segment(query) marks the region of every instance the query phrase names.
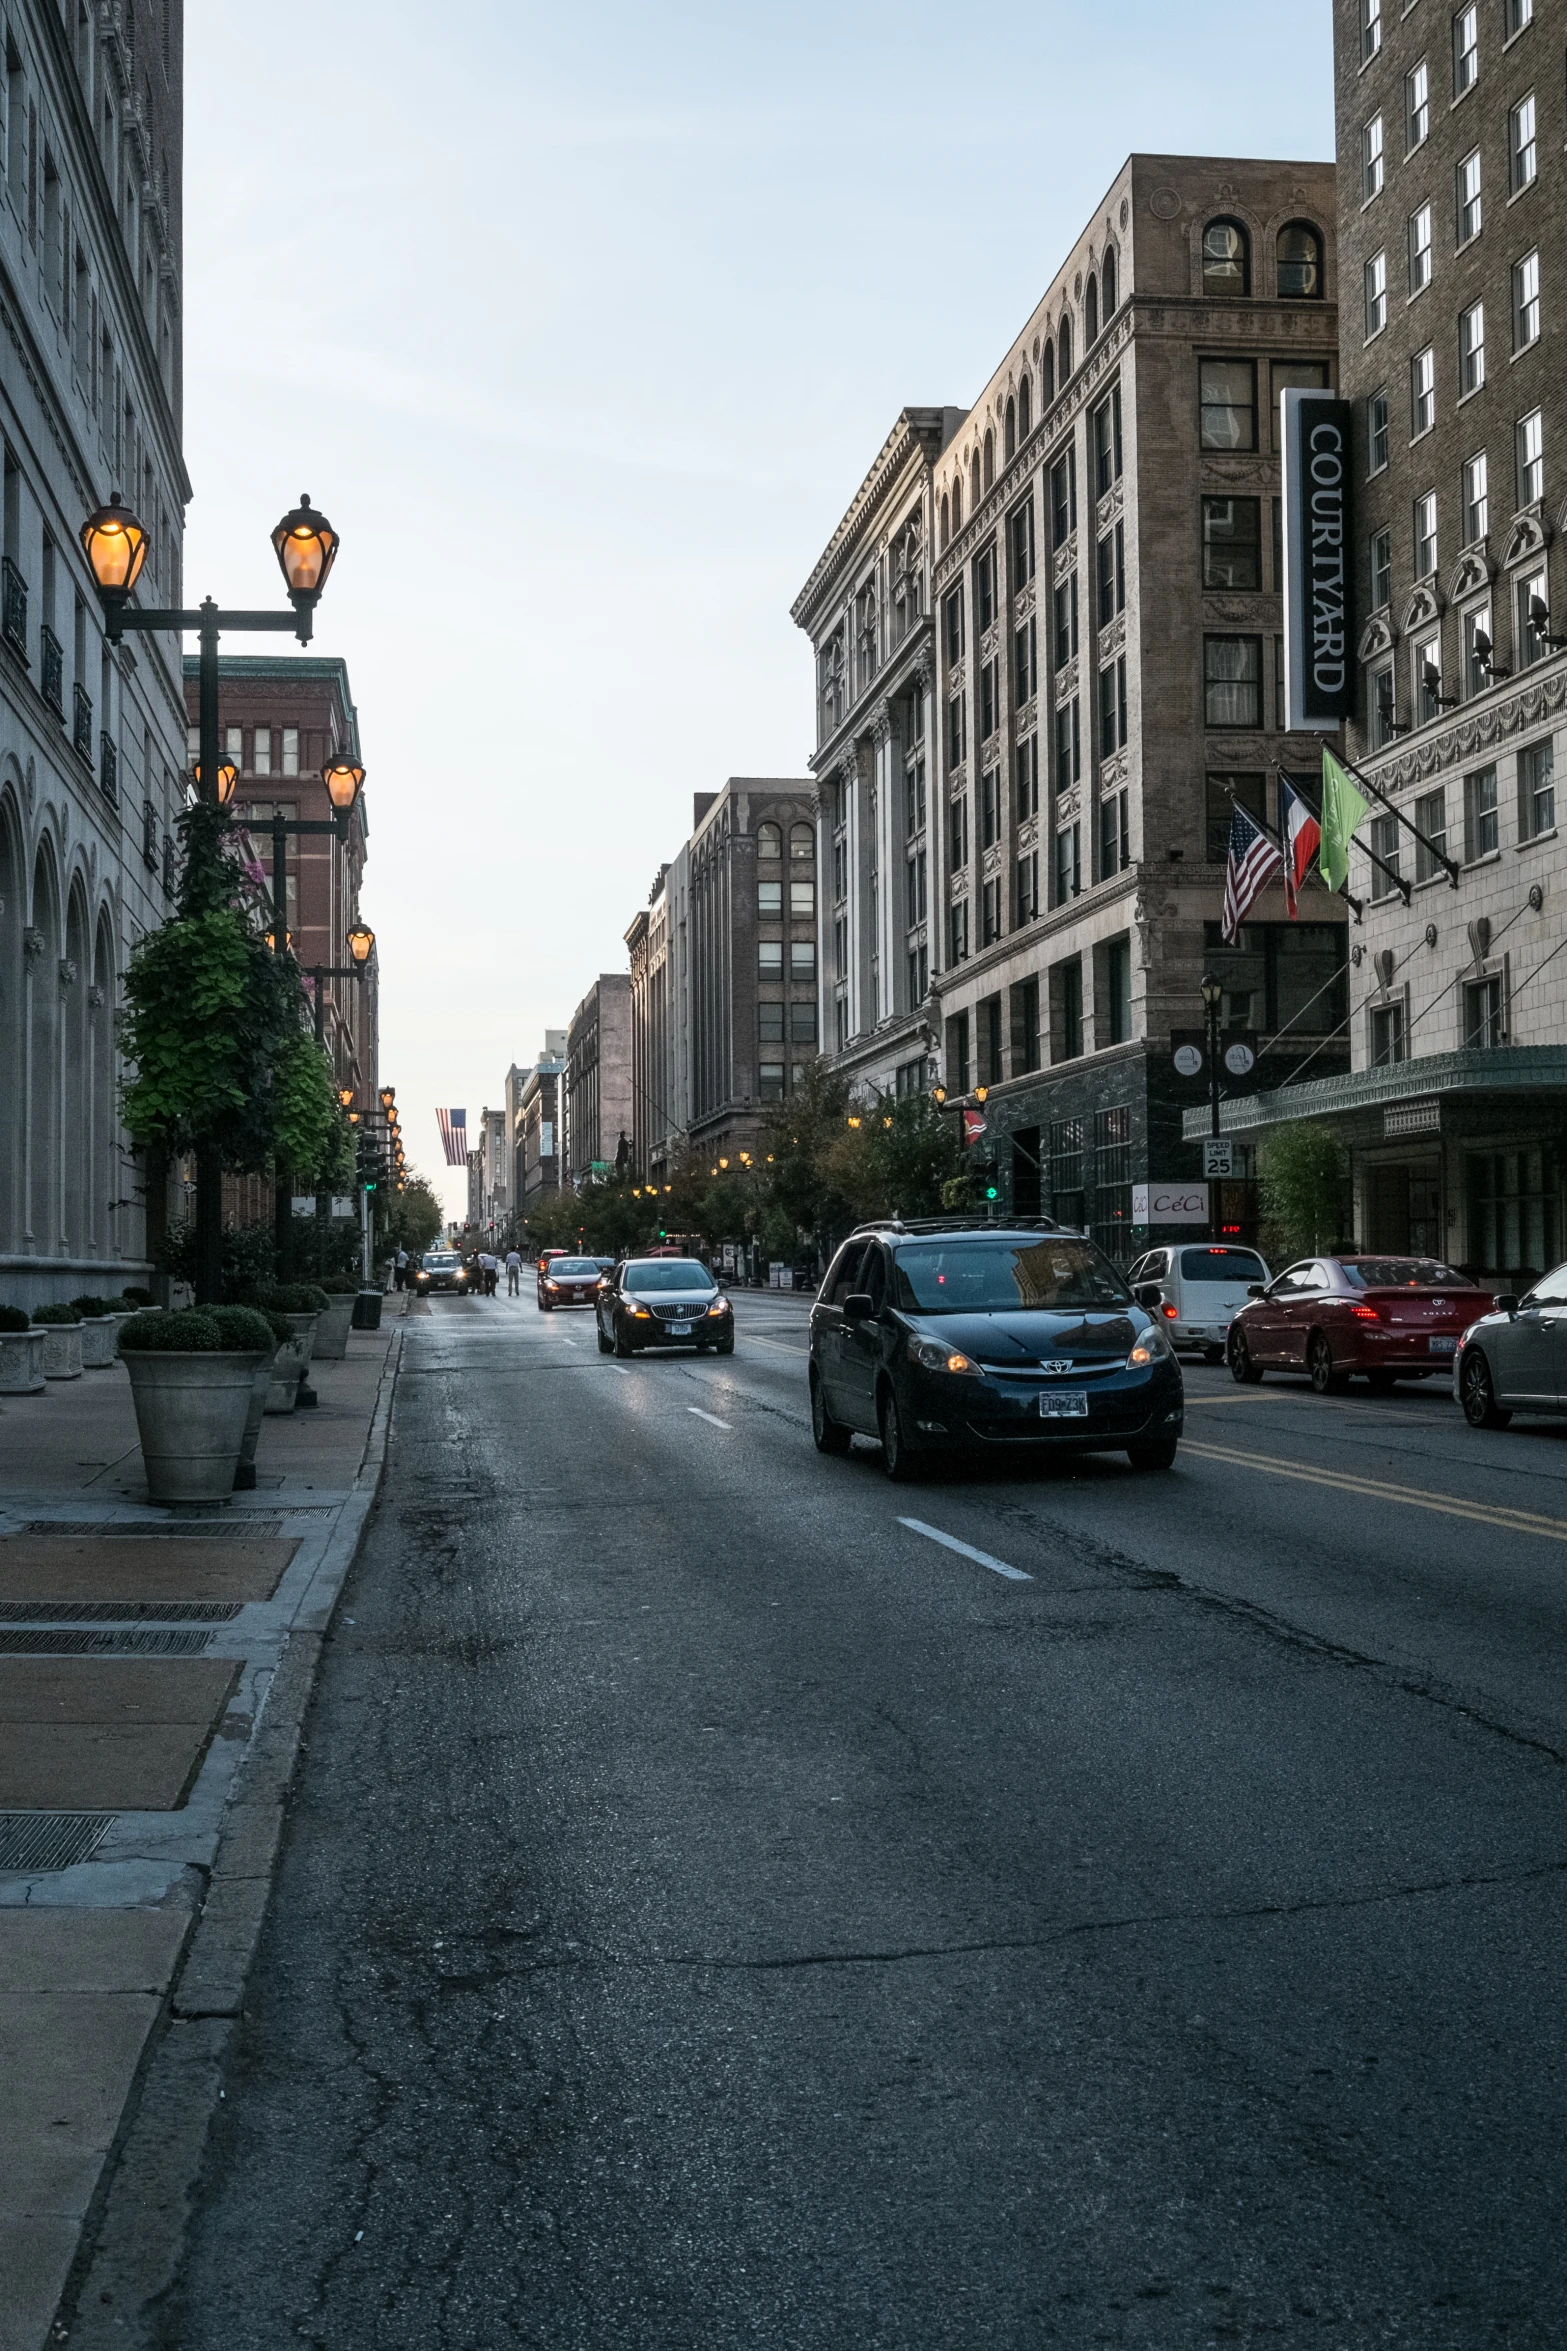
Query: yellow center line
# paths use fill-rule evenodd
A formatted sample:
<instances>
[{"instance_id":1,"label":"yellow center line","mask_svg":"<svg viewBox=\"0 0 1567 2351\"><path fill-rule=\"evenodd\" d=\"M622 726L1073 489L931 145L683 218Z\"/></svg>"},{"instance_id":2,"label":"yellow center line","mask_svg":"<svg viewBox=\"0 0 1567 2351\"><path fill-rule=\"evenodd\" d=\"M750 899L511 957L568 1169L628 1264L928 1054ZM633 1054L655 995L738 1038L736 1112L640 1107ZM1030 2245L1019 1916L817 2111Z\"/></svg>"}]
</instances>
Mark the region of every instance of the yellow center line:
<instances>
[{"instance_id":1,"label":"yellow center line","mask_svg":"<svg viewBox=\"0 0 1567 2351\"><path fill-rule=\"evenodd\" d=\"M1347 1493L1387 1500L1508 1530L1567 1542L1567 1522L1533 1513L1440 1496L1390 1483L1186 1439L1182 1450L1229 1464L1266 1471L1303 1482L1318 1483Z\"/></svg>"}]
</instances>

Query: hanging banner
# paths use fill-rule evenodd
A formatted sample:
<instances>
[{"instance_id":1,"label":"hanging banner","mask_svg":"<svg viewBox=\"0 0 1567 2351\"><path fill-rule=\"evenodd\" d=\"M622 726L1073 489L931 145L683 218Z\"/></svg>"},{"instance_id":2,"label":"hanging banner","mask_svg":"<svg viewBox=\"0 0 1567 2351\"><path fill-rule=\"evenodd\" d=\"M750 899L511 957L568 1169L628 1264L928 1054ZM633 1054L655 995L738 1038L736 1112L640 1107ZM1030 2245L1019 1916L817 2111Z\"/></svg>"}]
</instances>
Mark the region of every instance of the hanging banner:
<instances>
[{"instance_id":1,"label":"hanging banner","mask_svg":"<svg viewBox=\"0 0 1567 2351\"><path fill-rule=\"evenodd\" d=\"M964 1147L972 1146L987 1130L987 1123L983 1115L977 1110L966 1108L961 1112L962 1140Z\"/></svg>"},{"instance_id":2,"label":"hanging banner","mask_svg":"<svg viewBox=\"0 0 1567 2351\"><path fill-rule=\"evenodd\" d=\"M1353 645L1352 420L1350 405L1322 390L1288 386L1281 392L1286 720L1288 731L1331 730L1354 713L1357 679Z\"/></svg>"}]
</instances>

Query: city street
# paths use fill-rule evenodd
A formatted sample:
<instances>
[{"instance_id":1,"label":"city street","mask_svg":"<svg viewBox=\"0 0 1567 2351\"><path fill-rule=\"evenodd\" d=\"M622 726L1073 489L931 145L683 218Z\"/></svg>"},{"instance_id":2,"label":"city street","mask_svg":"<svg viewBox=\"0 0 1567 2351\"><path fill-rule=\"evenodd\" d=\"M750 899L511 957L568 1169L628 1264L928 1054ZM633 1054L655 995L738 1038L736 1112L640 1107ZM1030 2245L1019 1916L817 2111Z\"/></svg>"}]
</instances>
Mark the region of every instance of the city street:
<instances>
[{"instance_id":1,"label":"city street","mask_svg":"<svg viewBox=\"0 0 1567 2351\"><path fill-rule=\"evenodd\" d=\"M1177 1472L1138 1479L1115 1457L1051 1475L888 1485L873 1449L820 1460L806 1427L803 1299L741 1295L735 1359L603 1360L588 1315L444 1299L410 1324L382 1499L325 1652L279 1875L185 2269L162 2339L187 2351L376 2347L1321 2343L1561 2342L1565 2022L1554 1990L1565 1908L1567 1432L1473 1436L1438 1387L1325 1401L1286 1381L1247 1391L1197 1369ZM959 1538L1016 1575L943 1547L903 1519Z\"/></svg>"}]
</instances>

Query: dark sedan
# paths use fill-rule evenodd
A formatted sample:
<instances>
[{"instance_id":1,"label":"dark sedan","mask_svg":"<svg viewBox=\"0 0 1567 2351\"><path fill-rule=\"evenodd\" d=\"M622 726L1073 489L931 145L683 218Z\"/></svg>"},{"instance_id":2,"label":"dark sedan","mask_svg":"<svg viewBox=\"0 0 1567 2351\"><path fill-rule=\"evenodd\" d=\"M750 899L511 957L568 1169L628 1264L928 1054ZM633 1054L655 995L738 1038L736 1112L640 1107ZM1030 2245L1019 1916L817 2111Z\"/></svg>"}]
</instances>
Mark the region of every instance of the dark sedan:
<instances>
[{"instance_id":1,"label":"dark sedan","mask_svg":"<svg viewBox=\"0 0 1567 2351\"><path fill-rule=\"evenodd\" d=\"M459 1253L452 1251L430 1251L425 1253L414 1277L416 1294L427 1295L433 1292L453 1292L466 1295L474 1285Z\"/></svg>"},{"instance_id":2,"label":"dark sedan","mask_svg":"<svg viewBox=\"0 0 1567 2351\"><path fill-rule=\"evenodd\" d=\"M1182 1372L1157 1314L1138 1304L1119 1271L1091 1242L1053 1227L972 1227L914 1223L864 1227L843 1244L821 1287L811 1318L809 1375L813 1436L820 1452L843 1455L857 1432L880 1439L887 1475L899 1481L913 1474L923 1456L1124 1450L1137 1470L1171 1467L1184 1421Z\"/></svg>"},{"instance_id":3,"label":"dark sedan","mask_svg":"<svg viewBox=\"0 0 1567 2351\"><path fill-rule=\"evenodd\" d=\"M1305 1372L1318 1394L1342 1393L1352 1376L1364 1375L1374 1390L1389 1391L1397 1380L1450 1373L1461 1336L1492 1304L1491 1295L1443 1262L1423 1256L1348 1254L1299 1260L1264 1288L1259 1286L1230 1326L1227 1356L1236 1381L1255 1385L1267 1370Z\"/></svg>"},{"instance_id":4,"label":"dark sedan","mask_svg":"<svg viewBox=\"0 0 1567 2351\"><path fill-rule=\"evenodd\" d=\"M707 1267L695 1259L651 1257L624 1261L599 1292L597 1306L599 1351L625 1358L651 1348L677 1346L732 1355L735 1344L732 1305Z\"/></svg>"}]
</instances>

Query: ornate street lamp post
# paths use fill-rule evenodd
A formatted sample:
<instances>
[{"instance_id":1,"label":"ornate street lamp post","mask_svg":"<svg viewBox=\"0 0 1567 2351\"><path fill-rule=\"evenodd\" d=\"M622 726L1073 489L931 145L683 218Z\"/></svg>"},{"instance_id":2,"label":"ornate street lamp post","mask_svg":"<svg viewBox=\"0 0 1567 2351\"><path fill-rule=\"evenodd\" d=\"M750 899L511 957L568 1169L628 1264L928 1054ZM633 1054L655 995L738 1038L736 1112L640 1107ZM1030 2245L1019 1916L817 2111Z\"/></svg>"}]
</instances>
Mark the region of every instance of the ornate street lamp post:
<instances>
[{"instance_id":1,"label":"ornate street lamp post","mask_svg":"<svg viewBox=\"0 0 1567 2351\"><path fill-rule=\"evenodd\" d=\"M1210 1102L1210 1129L1212 1137L1219 1138L1220 1129L1219 1032L1220 1014L1224 990L1222 981L1210 973L1205 973L1199 983L1205 1014ZM1210 1177L1210 1240L1217 1241L1220 1237L1218 1177Z\"/></svg>"}]
</instances>

